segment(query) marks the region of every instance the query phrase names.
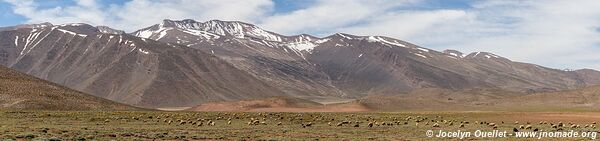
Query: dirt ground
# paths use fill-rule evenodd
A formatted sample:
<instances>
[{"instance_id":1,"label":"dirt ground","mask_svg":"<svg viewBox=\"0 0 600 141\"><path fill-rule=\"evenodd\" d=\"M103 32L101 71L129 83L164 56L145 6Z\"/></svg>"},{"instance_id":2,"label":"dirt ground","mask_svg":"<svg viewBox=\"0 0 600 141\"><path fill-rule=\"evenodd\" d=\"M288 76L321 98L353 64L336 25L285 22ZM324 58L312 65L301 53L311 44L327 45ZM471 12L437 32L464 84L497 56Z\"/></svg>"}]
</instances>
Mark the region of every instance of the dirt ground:
<instances>
[{"instance_id":1,"label":"dirt ground","mask_svg":"<svg viewBox=\"0 0 600 141\"><path fill-rule=\"evenodd\" d=\"M532 127L528 129L517 129L521 132L538 130L538 132L545 131L555 131L598 132L595 122L600 122L600 113L588 112L490 112L486 111L450 112L425 111L417 112L308 112L304 111L300 113L292 112L192 112L188 111L170 112L157 111L89 112L67 111L60 112L48 111L0 111L0 140L48 140L52 139L69 140L362 140L461 140L452 137L438 138L425 136L428 130L458 131L505 131L511 134L515 134L514 129L522 125ZM498 138L486 138L468 137L463 140L539 140L535 138L518 138L514 137ZM541 140L589 140L592 138L544 138ZM551 126L560 122L566 125L555 128ZM576 128L571 128L572 124L581 126ZM540 120L547 123L539 124ZM493 122L495 127L490 126Z\"/></svg>"}]
</instances>

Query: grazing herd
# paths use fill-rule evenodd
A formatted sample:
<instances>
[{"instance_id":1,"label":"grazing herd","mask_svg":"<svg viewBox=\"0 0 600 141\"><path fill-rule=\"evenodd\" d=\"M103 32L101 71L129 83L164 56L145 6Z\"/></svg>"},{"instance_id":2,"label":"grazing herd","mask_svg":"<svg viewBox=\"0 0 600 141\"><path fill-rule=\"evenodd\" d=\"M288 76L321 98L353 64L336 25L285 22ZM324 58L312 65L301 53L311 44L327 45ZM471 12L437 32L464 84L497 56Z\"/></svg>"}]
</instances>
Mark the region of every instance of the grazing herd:
<instances>
[{"instance_id":1,"label":"grazing herd","mask_svg":"<svg viewBox=\"0 0 600 141\"><path fill-rule=\"evenodd\" d=\"M512 124L501 121L497 123L485 121L475 121L473 122L445 119L441 116L426 117L418 116L392 117L394 116L374 118L368 115L360 115L350 114L343 116L338 116L323 114L318 114L304 113L300 114L282 113L218 113L210 118L206 118L206 116L199 113L185 114L170 114L166 113L155 117L151 116L144 117L140 116L130 117L133 120L148 122L152 121L175 126L183 126L187 125L200 127L205 126L214 126L220 123L225 126L238 125L242 125L241 121L245 121L245 125L250 126L272 125L277 126L295 126L303 128L310 128L316 126L345 127L353 127L358 128L360 127L371 128L383 126L411 126L411 123L415 127L448 128L465 128L469 126L474 127L480 127L492 129L497 129L501 126L508 129L512 128L514 132L526 130L535 131L543 131L542 129L561 131L566 128L577 129L596 129L596 122L588 124L581 125L569 122L570 123L540 121L537 126L528 122L521 124L517 121ZM110 119L105 119L104 122L110 122Z\"/></svg>"},{"instance_id":2,"label":"grazing herd","mask_svg":"<svg viewBox=\"0 0 600 141\"><path fill-rule=\"evenodd\" d=\"M172 112L118 111L115 112L0 112L0 140L6 139L19 140L46 140L52 138L57 138L67 140L207 140L294 140L300 139L313 140L317 139L322 140L427 140L426 131L446 131L450 132L459 131L473 132L477 130L488 132L496 131L521 134L534 131L547 131L559 133L576 131L582 133L600 131L594 118L571 119L578 122L572 122L561 118L562 122L556 119L543 119L544 116L533 117L537 114L515 113L414 113L254 113L232 112ZM70 123L67 128L65 123ZM527 117L528 120L519 117Z\"/></svg>"}]
</instances>

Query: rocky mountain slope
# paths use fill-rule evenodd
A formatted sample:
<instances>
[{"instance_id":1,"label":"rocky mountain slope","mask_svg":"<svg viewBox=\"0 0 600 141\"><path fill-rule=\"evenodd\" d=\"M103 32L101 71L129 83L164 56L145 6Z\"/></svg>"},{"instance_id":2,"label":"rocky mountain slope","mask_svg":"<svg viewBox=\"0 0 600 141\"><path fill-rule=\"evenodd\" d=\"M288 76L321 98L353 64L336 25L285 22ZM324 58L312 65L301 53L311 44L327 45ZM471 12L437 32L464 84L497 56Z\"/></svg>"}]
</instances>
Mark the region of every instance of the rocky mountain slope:
<instances>
[{"instance_id":1,"label":"rocky mountain slope","mask_svg":"<svg viewBox=\"0 0 600 141\"><path fill-rule=\"evenodd\" d=\"M542 67L537 65L511 61L506 58L486 52L477 52L466 54L452 50L440 52L422 47L403 41L391 38L379 36L358 36L340 33L321 38L308 35L286 36L264 30L254 25L237 21L225 21L215 20L204 22L199 22L192 20L175 21L171 20L166 20L161 23L132 33L137 36L174 44L180 44L214 54L243 70L250 72L264 81L275 83L280 87L308 89L314 88L319 89L328 88L320 95L333 91L342 90L341 95L348 97L360 97L372 94L395 94L425 88L463 89L468 88L488 88L531 93L572 89L599 84L600 77L589 77L599 72L592 70L565 71ZM312 91L298 91L298 93L309 93ZM316 76L306 78L300 76Z\"/></svg>"},{"instance_id":2,"label":"rocky mountain slope","mask_svg":"<svg viewBox=\"0 0 600 141\"><path fill-rule=\"evenodd\" d=\"M117 103L109 100L93 96L67 88L53 83L30 76L2 66L0 66L0 110L79 110L139 110L141 109Z\"/></svg>"},{"instance_id":3,"label":"rocky mountain slope","mask_svg":"<svg viewBox=\"0 0 600 141\"><path fill-rule=\"evenodd\" d=\"M223 101L281 95L281 91L232 66L213 55L197 50L178 45L159 42L126 34L114 34L116 30L95 27L85 24L68 24L66 25L49 25L33 27L22 27L0 32L0 64L34 76L67 86L74 89L119 102L146 107L171 107L196 105L208 101Z\"/></svg>"},{"instance_id":4,"label":"rocky mountain slope","mask_svg":"<svg viewBox=\"0 0 600 141\"><path fill-rule=\"evenodd\" d=\"M321 38L304 34L291 36L281 35L244 22L214 20L203 22L191 20L164 20L163 22L128 34L122 31L103 26L96 27L85 24L54 25L47 23L9 27L0 30L0 64L34 76L67 86L74 89L119 102L146 107L187 107L209 102L233 101L280 96L286 96L319 101L348 98L358 98L375 95L400 95L431 88L455 91L474 89L495 90L518 93L533 93L575 89L600 84L600 72L593 70L564 71L526 63L517 62L491 53L479 52L465 54L454 50L448 50L441 52L429 49L400 40L381 36L358 36L340 33Z\"/></svg>"},{"instance_id":5,"label":"rocky mountain slope","mask_svg":"<svg viewBox=\"0 0 600 141\"><path fill-rule=\"evenodd\" d=\"M233 22L216 20L204 22L198 22L191 20L176 21L170 20L164 20L162 23L137 31L131 34L141 37L174 44L179 44L213 54L226 61L241 70L246 71L265 82L271 84L284 91L287 95L311 99L318 99L344 96L343 92L334 86L327 75L318 69L311 63L307 61L304 55L299 48L291 45L295 43L316 38L308 35L292 36L285 36L264 30L254 25L241 22Z\"/></svg>"}]
</instances>

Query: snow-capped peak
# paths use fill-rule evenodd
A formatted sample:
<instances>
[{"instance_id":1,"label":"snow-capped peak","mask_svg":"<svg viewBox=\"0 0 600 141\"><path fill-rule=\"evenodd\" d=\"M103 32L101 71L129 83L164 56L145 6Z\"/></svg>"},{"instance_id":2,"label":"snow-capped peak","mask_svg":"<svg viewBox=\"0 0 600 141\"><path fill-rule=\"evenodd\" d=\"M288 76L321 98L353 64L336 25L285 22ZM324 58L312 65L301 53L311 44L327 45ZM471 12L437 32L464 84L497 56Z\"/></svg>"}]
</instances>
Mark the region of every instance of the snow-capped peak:
<instances>
[{"instance_id":1,"label":"snow-capped peak","mask_svg":"<svg viewBox=\"0 0 600 141\"><path fill-rule=\"evenodd\" d=\"M444 50L443 53L444 53L451 56L459 58L464 58L465 56L466 55L461 52L456 50Z\"/></svg>"},{"instance_id":2,"label":"snow-capped peak","mask_svg":"<svg viewBox=\"0 0 600 141\"><path fill-rule=\"evenodd\" d=\"M328 41L330 39L320 39L316 37L310 35L304 34L300 34L302 35L292 36L287 38L288 41L285 42L284 45L296 50L301 51L306 51L311 52L314 48L315 47L324 42Z\"/></svg>"},{"instance_id":3,"label":"snow-capped peak","mask_svg":"<svg viewBox=\"0 0 600 141\"><path fill-rule=\"evenodd\" d=\"M366 38L367 41L372 42L378 42L394 46L402 47L406 47L407 46L395 40L387 40L383 37L379 36L370 36ZM427 52L429 51L427 50L422 50Z\"/></svg>"},{"instance_id":4,"label":"snow-capped peak","mask_svg":"<svg viewBox=\"0 0 600 141\"><path fill-rule=\"evenodd\" d=\"M254 25L237 21L230 21L212 20L205 22L199 22L189 19L178 21L168 20L164 20L161 24L162 27L171 27L185 29L204 31L223 36L232 36L236 38L245 38L249 37L252 38L256 38L269 41L274 41L281 42L282 40L280 35L264 30Z\"/></svg>"},{"instance_id":5,"label":"snow-capped peak","mask_svg":"<svg viewBox=\"0 0 600 141\"><path fill-rule=\"evenodd\" d=\"M106 26L98 26L96 27L99 31L99 32L107 34L125 34L125 32L121 30L117 30Z\"/></svg>"},{"instance_id":6,"label":"snow-capped peak","mask_svg":"<svg viewBox=\"0 0 600 141\"><path fill-rule=\"evenodd\" d=\"M487 52L474 52L472 53L471 53L464 58L478 58L495 59L502 59L504 58L497 55Z\"/></svg>"}]
</instances>

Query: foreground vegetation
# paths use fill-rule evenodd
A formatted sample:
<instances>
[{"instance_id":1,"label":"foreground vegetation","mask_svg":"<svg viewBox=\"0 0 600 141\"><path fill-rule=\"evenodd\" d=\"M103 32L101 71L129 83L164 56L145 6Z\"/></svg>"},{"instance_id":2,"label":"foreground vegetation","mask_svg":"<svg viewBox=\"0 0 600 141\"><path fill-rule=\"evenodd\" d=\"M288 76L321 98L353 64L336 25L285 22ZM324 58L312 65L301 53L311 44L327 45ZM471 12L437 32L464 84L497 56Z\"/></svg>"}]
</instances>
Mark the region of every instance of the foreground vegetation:
<instances>
[{"instance_id":1,"label":"foreground vegetation","mask_svg":"<svg viewBox=\"0 0 600 141\"><path fill-rule=\"evenodd\" d=\"M564 130L587 131L599 131L595 126L595 120L599 120L596 113L514 113L492 112L431 112L409 113L261 113L209 112L168 112L146 111L110 112L72 112L63 111L59 112L45 111L0 111L0 138L4 140L153 140L310 140L318 139L323 140L420 140L427 139L446 140L451 138L430 138L426 136L426 130L445 130L450 131L457 130L468 131L483 130L487 131L498 130L513 133L515 129L522 131L549 131ZM576 140L588 138L547 138L546 140ZM493 138L503 140L515 140L514 136L506 138ZM471 137L465 139L474 139L489 140L489 138L479 138ZM564 125L555 127L560 121ZM567 115L572 115L579 118L572 118Z\"/></svg>"}]
</instances>

